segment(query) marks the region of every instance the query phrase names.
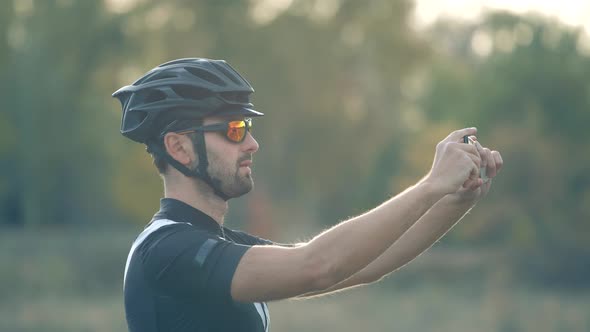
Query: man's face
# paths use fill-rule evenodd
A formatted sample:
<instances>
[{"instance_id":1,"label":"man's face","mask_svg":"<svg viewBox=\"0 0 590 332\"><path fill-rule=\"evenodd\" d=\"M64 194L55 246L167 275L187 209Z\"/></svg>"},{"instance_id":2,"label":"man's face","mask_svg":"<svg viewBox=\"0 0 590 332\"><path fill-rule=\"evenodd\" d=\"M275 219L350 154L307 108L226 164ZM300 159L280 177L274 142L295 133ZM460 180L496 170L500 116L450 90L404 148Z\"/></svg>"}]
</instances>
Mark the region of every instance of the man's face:
<instances>
[{"instance_id":1,"label":"man's face","mask_svg":"<svg viewBox=\"0 0 590 332\"><path fill-rule=\"evenodd\" d=\"M252 172L250 166L252 162L252 156L258 150L259 146L257 142L250 133L246 133L246 137L244 141L237 143L232 142L224 137L225 132L205 132L205 142L209 164L208 169L208 173L214 181L220 181L222 192L231 198L242 196L250 191L253 187L253 183ZM244 116L233 116L229 117L212 117L204 119L203 125L208 125L235 120L242 120Z\"/></svg>"}]
</instances>

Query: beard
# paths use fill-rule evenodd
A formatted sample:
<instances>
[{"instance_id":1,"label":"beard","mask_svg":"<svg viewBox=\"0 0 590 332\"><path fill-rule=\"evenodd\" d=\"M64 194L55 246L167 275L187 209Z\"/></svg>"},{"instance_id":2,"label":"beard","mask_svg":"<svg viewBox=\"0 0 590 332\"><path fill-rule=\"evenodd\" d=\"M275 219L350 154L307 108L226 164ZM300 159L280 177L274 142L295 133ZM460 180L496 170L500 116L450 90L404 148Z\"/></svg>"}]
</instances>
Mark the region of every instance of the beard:
<instances>
[{"instance_id":1,"label":"beard","mask_svg":"<svg viewBox=\"0 0 590 332\"><path fill-rule=\"evenodd\" d=\"M250 172L244 174L240 174L240 163L246 160L249 160L253 157L249 154L242 157L233 165L223 160L223 158L210 152L208 156L209 166L207 170L213 181L219 185L219 189L227 196L230 198L236 198L246 194L252 190L254 185L252 176Z\"/></svg>"}]
</instances>

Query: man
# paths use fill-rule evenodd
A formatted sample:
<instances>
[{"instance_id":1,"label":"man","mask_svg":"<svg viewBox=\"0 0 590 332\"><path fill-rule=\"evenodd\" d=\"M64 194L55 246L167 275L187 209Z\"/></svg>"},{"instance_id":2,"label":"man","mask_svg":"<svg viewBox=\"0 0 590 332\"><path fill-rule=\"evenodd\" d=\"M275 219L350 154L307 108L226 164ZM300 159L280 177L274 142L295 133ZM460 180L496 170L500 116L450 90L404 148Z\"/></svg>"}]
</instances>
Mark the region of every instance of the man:
<instances>
[{"instance_id":1,"label":"man","mask_svg":"<svg viewBox=\"0 0 590 332\"><path fill-rule=\"evenodd\" d=\"M254 91L246 80L224 61L192 58L172 61L158 66L129 86L125 86L113 94L121 101L123 109L121 133L130 139L146 144L164 181L165 193L160 209L133 244L126 263L124 288L126 315L130 331L268 331L270 319L265 301L318 295L376 281L413 259L428 248L460 219L490 189L491 181L479 178L480 166L485 168L492 179L503 165L499 152L461 142L464 137L477 134L475 128L458 129L438 144L430 172L415 185L367 213L343 222L320 234L308 242L295 245L283 245L227 228L223 224L229 199L245 194L253 188L251 172L252 156L260 146L250 133L251 118L264 115L254 110L248 96Z\"/></svg>"}]
</instances>

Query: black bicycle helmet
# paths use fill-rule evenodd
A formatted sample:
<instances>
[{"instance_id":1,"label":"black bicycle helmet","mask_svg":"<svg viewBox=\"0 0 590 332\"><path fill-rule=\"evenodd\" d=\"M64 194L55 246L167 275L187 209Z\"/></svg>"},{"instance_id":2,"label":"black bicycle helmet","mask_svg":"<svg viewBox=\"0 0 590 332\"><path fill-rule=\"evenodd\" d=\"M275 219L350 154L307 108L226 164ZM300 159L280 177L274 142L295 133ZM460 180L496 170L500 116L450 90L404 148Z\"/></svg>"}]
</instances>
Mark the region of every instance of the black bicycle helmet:
<instances>
[{"instance_id":1,"label":"black bicycle helmet","mask_svg":"<svg viewBox=\"0 0 590 332\"><path fill-rule=\"evenodd\" d=\"M164 63L151 70L132 84L121 88L111 95L121 102L123 112L120 132L130 139L147 145L148 152L161 155L171 165L187 176L200 178L210 185L219 196L227 200L229 198L221 191L219 179L212 179L207 172L208 161L205 147L204 134L197 131L197 152L199 159L198 167L192 170L179 163L166 152L161 143L161 138L165 131L180 130L184 128L175 128L174 124L180 120L201 119L207 116L240 114L249 117L263 116L263 113L255 111L249 99L254 90L248 81L223 60L215 60L200 58L185 58Z\"/></svg>"},{"instance_id":2,"label":"black bicycle helmet","mask_svg":"<svg viewBox=\"0 0 590 332\"><path fill-rule=\"evenodd\" d=\"M188 58L175 60L162 64L148 72L131 85L125 86L114 92L113 96L120 100L123 110L121 133L125 136L137 142L144 143L149 139L161 134L161 130L173 120L200 118L210 115L242 114L248 117L260 116L264 114L252 109L253 105L249 102L249 97L254 91L251 85L235 70L226 61L197 58Z\"/></svg>"}]
</instances>

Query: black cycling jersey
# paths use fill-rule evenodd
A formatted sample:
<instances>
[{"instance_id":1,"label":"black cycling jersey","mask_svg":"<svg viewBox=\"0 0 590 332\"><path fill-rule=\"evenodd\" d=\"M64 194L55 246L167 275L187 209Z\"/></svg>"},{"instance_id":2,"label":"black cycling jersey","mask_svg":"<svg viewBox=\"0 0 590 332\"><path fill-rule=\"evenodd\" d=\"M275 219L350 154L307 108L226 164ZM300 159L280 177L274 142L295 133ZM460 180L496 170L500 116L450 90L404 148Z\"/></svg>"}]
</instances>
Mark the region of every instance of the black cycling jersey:
<instances>
[{"instance_id":1,"label":"black cycling jersey","mask_svg":"<svg viewBox=\"0 0 590 332\"><path fill-rule=\"evenodd\" d=\"M272 242L248 234L223 227L206 214L178 200L163 198L160 210L133 244L128 257L125 271L124 286L125 307L128 326L131 332L206 331L243 331L268 332L270 322L267 305L263 303L245 303L233 301L230 292L231 281L236 268L243 254L253 245L273 244Z\"/></svg>"}]
</instances>

